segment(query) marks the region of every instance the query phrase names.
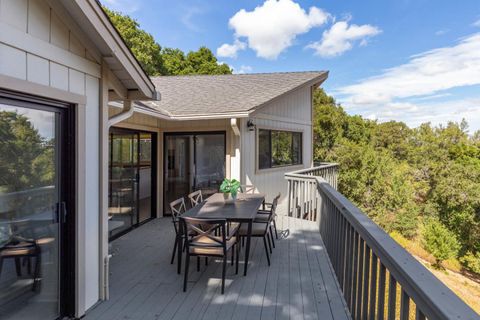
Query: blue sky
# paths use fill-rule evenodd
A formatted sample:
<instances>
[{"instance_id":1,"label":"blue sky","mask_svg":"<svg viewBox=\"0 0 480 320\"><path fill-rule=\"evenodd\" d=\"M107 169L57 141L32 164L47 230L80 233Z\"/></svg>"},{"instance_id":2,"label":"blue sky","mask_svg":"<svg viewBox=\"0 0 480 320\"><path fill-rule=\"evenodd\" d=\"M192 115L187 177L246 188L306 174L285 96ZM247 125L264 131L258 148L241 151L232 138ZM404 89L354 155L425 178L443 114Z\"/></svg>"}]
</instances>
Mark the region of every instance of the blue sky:
<instances>
[{"instance_id":1,"label":"blue sky","mask_svg":"<svg viewBox=\"0 0 480 320\"><path fill-rule=\"evenodd\" d=\"M381 121L400 120L414 126L427 121L437 124L466 118L472 131L480 129L480 0L449 1L445 0L323 0L319 1L287 0L189 0L179 1L149 0L102 0L110 8L126 13L138 20L142 28L151 33L162 46L179 48L185 51L194 50L203 45L212 49L222 61L232 66L237 73L319 70L329 70L331 75L323 87L341 103L348 112Z\"/></svg>"}]
</instances>

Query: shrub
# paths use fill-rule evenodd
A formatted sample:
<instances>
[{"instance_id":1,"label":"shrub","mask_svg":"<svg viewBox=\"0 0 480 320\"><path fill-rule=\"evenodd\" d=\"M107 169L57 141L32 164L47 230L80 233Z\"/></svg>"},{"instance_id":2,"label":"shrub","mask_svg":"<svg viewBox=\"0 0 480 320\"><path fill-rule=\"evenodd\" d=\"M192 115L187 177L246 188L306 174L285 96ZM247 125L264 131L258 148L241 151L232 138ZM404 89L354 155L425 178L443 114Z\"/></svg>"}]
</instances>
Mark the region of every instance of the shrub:
<instances>
[{"instance_id":1,"label":"shrub","mask_svg":"<svg viewBox=\"0 0 480 320\"><path fill-rule=\"evenodd\" d=\"M430 219L427 223L424 230L423 234L424 242L425 249L431 253L436 260L435 266L441 268L443 261L457 256L460 247L459 243L454 234L439 222L438 220Z\"/></svg>"},{"instance_id":2,"label":"shrub","mask_svg":"<svg viewBox=\"0 0 480 320\"><path fill-rule=\"evenodd\" d=\"M480 274L480 251L475 254L469 251L460 260L466 269L467 269L475 273Z\"/></svg>"}]
</instances>

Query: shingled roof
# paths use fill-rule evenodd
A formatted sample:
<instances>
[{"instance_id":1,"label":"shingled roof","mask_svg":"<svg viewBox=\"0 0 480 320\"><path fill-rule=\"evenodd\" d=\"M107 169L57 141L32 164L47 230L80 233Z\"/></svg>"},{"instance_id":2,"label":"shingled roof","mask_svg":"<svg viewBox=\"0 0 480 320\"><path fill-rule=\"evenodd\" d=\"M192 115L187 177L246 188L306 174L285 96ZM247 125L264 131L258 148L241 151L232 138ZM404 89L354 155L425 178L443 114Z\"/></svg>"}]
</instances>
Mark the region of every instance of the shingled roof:
<instances>
[{"instance_id":1,"label":"shingled roof","mask_svg":"<svg viewBox=\"0 0 480 320\"><path fill-rule=\"evenodd\" d=\"M147 101L137 102L137 107L152 109L163 115L168 115L172 117L188 117L213 115L222 116L237 114L245 115L255 110L276 98L303 86L320 84L328 77L328 71L310 71L306 72L272 73L221 75L171 76L152 77L152 81L161 95L161 101Z\"/></svg>"}]
</instances>

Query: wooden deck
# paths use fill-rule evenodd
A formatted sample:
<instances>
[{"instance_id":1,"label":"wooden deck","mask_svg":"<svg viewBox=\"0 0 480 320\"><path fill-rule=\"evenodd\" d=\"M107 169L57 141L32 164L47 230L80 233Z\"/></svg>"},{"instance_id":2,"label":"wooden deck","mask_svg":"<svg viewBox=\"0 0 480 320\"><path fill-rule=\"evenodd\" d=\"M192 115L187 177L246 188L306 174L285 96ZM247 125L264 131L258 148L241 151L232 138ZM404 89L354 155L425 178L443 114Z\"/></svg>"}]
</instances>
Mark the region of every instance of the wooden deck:
<instances>
[{"instance_id":1,"label":"wooden deck","mask_svg":"<svg viewBox=\"0 0 480 320\"><path fill-rule=\"evenodd\" d=\"M201 271L197 273L195 259L192 259L191 270L187 292L182 291L183 277L176 274L176 265L171 265L170 260L174 236L170 218L156 219L114 241L111 248L113 255L110 267L110 300L100 303L88 312L85 318L89 320L100 319L104 320L115 319L284 319L349 319L349 315L315 223L286 217L278 217L277 223L282 239L278 240L272 256L272 265L268 268L262 240L253 239L250 263L247 276L234 274L234 267L228 267L225 294L220 295L221 263L211 261L207 267L202 261Z\"/></svg>"}]
</instances>

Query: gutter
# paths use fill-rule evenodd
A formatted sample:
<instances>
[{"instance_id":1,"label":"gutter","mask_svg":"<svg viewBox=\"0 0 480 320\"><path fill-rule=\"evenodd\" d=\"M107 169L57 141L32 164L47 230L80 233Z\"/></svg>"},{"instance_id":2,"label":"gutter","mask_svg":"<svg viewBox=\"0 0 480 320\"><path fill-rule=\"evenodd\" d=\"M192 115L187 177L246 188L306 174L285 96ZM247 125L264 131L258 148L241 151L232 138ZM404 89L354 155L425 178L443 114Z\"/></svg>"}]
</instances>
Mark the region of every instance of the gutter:
<instances>
[{"instance_id":1,"label":"gutter","mask_svg":"<svg viewBox=\"0 0 480 320\"><path fill-rule=\"evenodd\" d=\"M114 126L116 124L129 118L133 115L134 111L134 109L133 104L131 100L125 100L123 103L123 109L120 113L113 116L108 119L108 127Z\"/></svg>"}]
</instances>

